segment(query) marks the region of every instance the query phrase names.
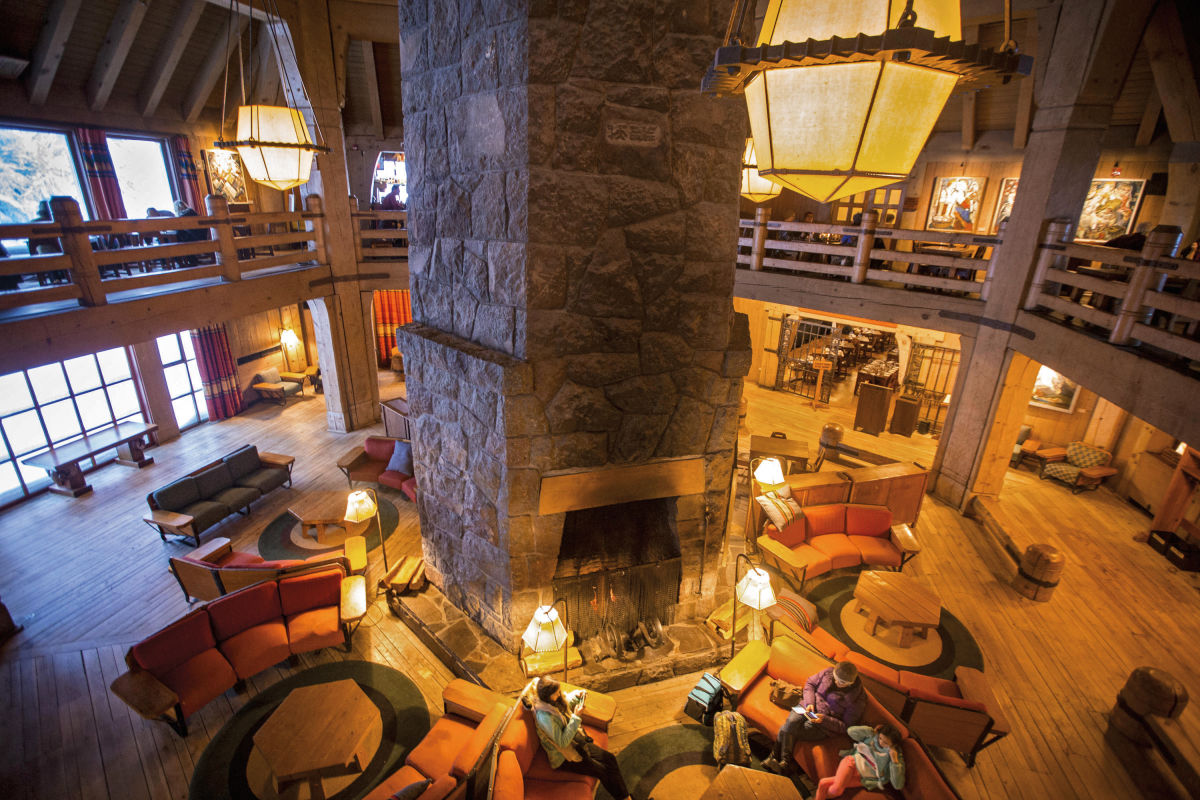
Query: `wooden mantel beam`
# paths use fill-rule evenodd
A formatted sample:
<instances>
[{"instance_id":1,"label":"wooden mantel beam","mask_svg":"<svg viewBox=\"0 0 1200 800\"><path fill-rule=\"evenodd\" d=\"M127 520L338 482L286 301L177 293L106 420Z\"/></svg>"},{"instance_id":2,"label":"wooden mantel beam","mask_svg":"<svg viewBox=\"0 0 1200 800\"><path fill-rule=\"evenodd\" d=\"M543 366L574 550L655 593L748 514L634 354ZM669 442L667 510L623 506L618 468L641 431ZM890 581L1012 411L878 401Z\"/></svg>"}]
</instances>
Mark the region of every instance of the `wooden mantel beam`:
<instances>
[{"instance_id":1,"label":"wooden mantel beam","mask_svg":"<svg viewBox=\"0 0 1200 800\"><path fill-rule=\"evenodd\" d=\"M188 91L182 110L183 118L189 122L193 122L200 116L205 104L225 69L232 52L232 48L236 48L241 37L249 23L249 17L239 15L234 36L222 35L210 51Z\"/></svg>"},{"instance_id":2,"label":"wooden mantel beam","mask_svg":"<svg viewBox=\"0 0 1200 800\"><path fill-rule=\"evenodd\" d=\"M94 111L102 110L107 103L123 65L128 55L149 5L149 0L122 0L115 14L95 63L87 88L88 105Z\"/></svg>"},{"instance_id":3,"label":"wooden mantel beam","mask_svg":"<svg viewBox=\"0 0 1200 800\"><path fill-rule=\"evenodd\" d=\"M27 71L28 81L27 87L30 103L35 106L44 104L65 51L68 38L72 30L78 12L82 4L82 0L52 0L47 10L46 21L35 48L31 64Z\"/></svg>"},{"instance_id":4,"label":"wooden mantel beam","mask_svg":"<svg viewBox=\"0 0 1200 800\"><path fill-rule=\"evenodd\" d=\"M183 55L187 50L187 45L207 3L202 0L183 0L177 10L171 29L161 43L155 56L154 67L149 70L145 83L138 97L138 111L144 118L154 115Z\"/></svg>"}]
</instances>

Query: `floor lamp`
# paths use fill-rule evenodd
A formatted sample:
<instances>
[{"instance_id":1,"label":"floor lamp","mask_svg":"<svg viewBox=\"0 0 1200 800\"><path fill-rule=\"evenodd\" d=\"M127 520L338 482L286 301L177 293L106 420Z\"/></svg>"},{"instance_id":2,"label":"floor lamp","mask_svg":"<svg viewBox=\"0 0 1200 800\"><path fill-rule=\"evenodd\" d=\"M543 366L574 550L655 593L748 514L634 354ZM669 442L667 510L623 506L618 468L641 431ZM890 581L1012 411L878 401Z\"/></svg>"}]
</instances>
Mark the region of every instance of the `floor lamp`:
<instances>
[{"instance_id":1,"label":"floor lamp","mask_svg":"<svg viewBox=\"0 0 1200 800\"><path fill-rule=\"evenodd\" d=\"M386 576L390 571L386 549L386 543L378 513L378 501L374 489L369 488L352 491L349 495L344 520L348 522L361 523L372 519L376 520L380 538L380 545L383 555Z\"/></svg>"},{"instance_id":2,"label":"floor lamp","mask_svg":"<svg viewBox=\"0 0 1200 800\"><path fill-rule=\"evenodd\" d=\"M567 618L567 606L565 598L558 598L549 605L538 606L522 637L523 643L536 653L552 652L561 649L563 653L563 682L568 678L568 656L570 637L565 623ZM561 601L563 610L561 620L555 607Z\"/></svg>"},{"instance_id":3,"label":"floor lamp","mask_svg":"<svg viewBox=\"0 0 1200 800\"><path fill-rule=\"evenodd\" d=\"M759 621L759 612L775 604L776 600L770 582L768 573L763 569L755 565L748 555L739 552L735 561L735 585L731 626L731 659L736 652L737 618L737 609L739 602L750 607L753 612L747 635L748 641L762 637L753 634L761 628ZM738 568L743 558L748 566L746 574L738 581Z\"/></svg>"}]
</instances>

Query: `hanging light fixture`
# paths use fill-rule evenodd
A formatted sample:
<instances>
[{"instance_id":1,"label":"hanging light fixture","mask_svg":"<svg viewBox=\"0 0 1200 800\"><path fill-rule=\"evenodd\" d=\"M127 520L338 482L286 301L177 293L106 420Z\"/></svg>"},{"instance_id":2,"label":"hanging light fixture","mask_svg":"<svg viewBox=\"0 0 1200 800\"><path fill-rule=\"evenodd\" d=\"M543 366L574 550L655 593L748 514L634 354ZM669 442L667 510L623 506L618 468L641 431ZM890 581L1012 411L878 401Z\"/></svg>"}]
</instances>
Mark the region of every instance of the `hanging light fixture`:
<instances>
[{"instance_id":1,"label":"hanging light fixture","mask_svg":"<svg viewBox=\"0 0 1200 800\"><path fill-rule=\"evenodd\" d=\"M962 42L958 0L860 0L832 4L825 0L771 0L755 48L743 47L738 37L748 6L747 0L737 0L725 39L702 83L702 91L720 96L745 94L760 175L823 203L906 179L949 96L962 79L973 82L988 77L1031 73L1032 58L1017 55L1006 20L1006 41L1000 52Z\"/></svg>"},{"instance_id":2,"label":"hanging light fixture","mask_svg":"<svg viewBox=\"0 0 1200 800\"><path fill-rule=\"evenodd\" d=\"M307 182L310 178L314 154L329 152L329 148L315 143L302 114L295 106L295 89L291 86L290 70L283 70L282 80L287 106L246 104L246 73L241 67L239 54L239 73L242 77L242 105L238 108L235 140L215 141L216 148L236 149L251 180L284 191ZM240 0L230 3L230 38L236 29L236 8ZM264 22L271 36L276 52L280 52L280 42L271 23ZM274 0L266 0L264 6L274 19L280 19ZM286 39L291 55L295 60L295 51L289 35ZM222 127L225 123L225 104L223 96L222 111ZM228 91L228 61L227 57L225 84ZM251 16L254 4L250 2ZM249 49L253 52L252 39ZM252 73L249 82L253 85Z\"/></svg>"},{"instance_id":3,"label":"hanging light fixture","mask_svg":"<svg viewBox=\"0 0 1200 800\"><path fill-rule=\"evenodd\" d=\"M755 203L764 203L781 194L782 189L781 185L761 176L758 171L753 139L749 137L746 141L746 148L744 152L740 194L747 199Z\"/></svg>"}]
</instances>

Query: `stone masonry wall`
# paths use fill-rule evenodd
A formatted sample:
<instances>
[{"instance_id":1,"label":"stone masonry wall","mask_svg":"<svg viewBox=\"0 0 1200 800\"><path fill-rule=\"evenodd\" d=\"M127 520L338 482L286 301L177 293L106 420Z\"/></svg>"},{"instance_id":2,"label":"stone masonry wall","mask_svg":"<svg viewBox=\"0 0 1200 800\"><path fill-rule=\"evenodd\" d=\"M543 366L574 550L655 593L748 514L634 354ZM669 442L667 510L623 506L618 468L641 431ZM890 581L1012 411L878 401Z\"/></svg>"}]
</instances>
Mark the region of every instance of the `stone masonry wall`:
<instances>
[{"instance_id":1,"label":"stone masonry wall","mask_svg":"<svg viewBox=\"0 0 1200 800\"><path fill-rule=\"evenodd\" d=\"M540 480L547 473L690 456L705 458L706 491L678 499L675 518L683 557L682 616L711 608L735 451L737 404L750 359L748 326L731 308L737 229L737 189L746 122L740 102L702 98L697 87L729 15L726 0L607 0L519 3L430 0L401 4L406 142L410 173L410 266L415 324L404 336L425 553L433 578L455 602L509 647L539 602L548 602L564 517L537 515Z\"/></svg>"}]
</instances>

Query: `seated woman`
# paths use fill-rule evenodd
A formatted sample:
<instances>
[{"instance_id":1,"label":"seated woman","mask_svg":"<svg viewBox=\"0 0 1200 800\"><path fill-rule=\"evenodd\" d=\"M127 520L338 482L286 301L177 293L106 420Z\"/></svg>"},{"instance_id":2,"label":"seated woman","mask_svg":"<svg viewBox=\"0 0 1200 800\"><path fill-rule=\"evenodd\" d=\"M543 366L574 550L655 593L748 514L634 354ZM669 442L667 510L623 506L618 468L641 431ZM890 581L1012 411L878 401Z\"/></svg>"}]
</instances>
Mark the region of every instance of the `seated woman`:
<instances>
[{"instance_id":1,"label":"seated woman","mask_svg":"<svg viewBox=\"0 0 1200 800\"><path fill-rule=\"evenodd\" d=\"M815 800L839 797L846 788L861 786L871 790L903 789L905 782L905 767L902 754L899 749L901 738L898 731L894 726L884 723L872 728L865 726L851 726L846 732L856 743L851 751L846 752L834 776L823 778L819 782Z\"/></svg>"},{"instance_id":2,"label":"seated woman","mask_svg":"<svg viewBox=\"0 0 1200 800\"><path fill-rule=\"evenodd\" d=\"M536 691L537 699L533 706L538 736L546 752L551 767L598 778L610 795L617 800L628 800L629 793L614 755L595 744L581 729L581 719L579 715L586 701L586 690L580 689L564 696L559 682L549 677L541 677L538 682Z\"/></svg>"}]
</instances>

